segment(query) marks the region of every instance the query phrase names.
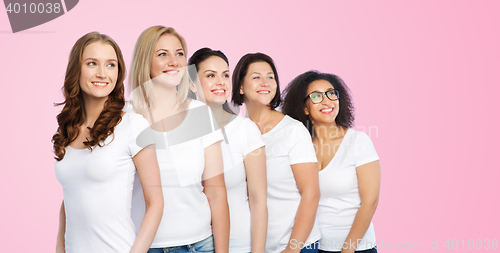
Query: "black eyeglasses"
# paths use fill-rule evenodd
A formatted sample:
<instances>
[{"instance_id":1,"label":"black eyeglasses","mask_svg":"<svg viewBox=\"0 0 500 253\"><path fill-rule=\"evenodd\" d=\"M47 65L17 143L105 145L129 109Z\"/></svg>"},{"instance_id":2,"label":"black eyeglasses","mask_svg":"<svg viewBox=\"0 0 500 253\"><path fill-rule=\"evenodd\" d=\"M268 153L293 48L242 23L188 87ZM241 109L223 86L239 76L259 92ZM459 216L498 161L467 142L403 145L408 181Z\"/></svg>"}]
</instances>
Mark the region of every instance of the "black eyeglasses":
<instances>
[{"instance_id":1,"label":"black eyeglasses","mask_svg":"<svg viewBox=\"0 0 500 253\"><path fill-rule=\"evenodd\" d=\"M305 99L310 98L312 103L316 104L321 103L324 99L325 94L327 98L332 101L335 101L339 99L339 92L336 90L330 90L323 92L315 91L309 94Z\"/></svg>"}]
</instances>

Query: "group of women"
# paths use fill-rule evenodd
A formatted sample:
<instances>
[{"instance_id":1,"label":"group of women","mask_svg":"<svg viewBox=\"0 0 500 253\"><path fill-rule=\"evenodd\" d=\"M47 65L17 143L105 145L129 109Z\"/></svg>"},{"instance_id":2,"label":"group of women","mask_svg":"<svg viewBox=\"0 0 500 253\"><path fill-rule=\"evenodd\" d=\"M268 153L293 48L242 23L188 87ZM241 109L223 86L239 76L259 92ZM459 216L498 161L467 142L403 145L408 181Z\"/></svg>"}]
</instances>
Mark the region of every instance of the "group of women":
<instances>
[{"instance_id":1,"label":"group of women","mask_svg":"<svg viewBox=\"0 0 500 253\"><path fill-rule=\"evenodd\" d=\"M375 235L371 220L377 206L380 186L380 167L377 154L369 137L364 133L353 130L354 112L349 89L337 75L310 71L299 75L286 87L283 101L277 72L273 59L262 53L247 54L240 59L233 71L231 84L228 58L220 51L204 48L198 50L188 59L185 39L172 28L153 25L139 36L135 46L129 80L132 88L130 101L126 102L124 96L125 65L119 46L109 36L93 32L80 37L71 50L63 88L65 99L61 113L57 117L59 127L53 137L56 176L63 187L64 198L60 209L60 220L56 252L229 252L376 252ZM239 116L239 105L245 104L248 118Z\"/></svg>"}]
</instances>

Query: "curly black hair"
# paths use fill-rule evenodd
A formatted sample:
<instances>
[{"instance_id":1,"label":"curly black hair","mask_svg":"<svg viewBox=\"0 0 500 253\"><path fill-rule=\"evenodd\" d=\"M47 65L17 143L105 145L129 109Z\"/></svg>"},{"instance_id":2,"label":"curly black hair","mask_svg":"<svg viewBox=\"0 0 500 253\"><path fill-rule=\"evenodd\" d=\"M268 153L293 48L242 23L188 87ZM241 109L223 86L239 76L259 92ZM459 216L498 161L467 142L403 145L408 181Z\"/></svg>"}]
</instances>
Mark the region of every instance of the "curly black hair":
<instances>
[{"instance_id":1,"label":"curly black hair","mask_svg":"<svg viewBox=\"0 0 500 253\"><path fill-rule=\"evenodd\" d=\"M313 127L310 121L309 116L305 114L304 110L307 96L307 90L310 84L311 83L318 80L324 80L332 84L333 88L339 92L339 112L334 122L339 126L350 128L354 126L354 108L349 88L347 86L341 78L336 75L327 73L322 73L318 71L308 71L294 78L288 85L284 91L284 101L282 109L283 113L303 123L312 135L314 131Z\"/></svg>"},{"instance_id":2,"label":"curly black hair","mask_svg":"<svg viewBox=\"0 0 500 253\"><path fill-rule=\"evenodd\" d=\"M277 85L276 93L274 97L268 106L273 110L280 106L282 102L281 98L279 80L278 73L273 60L270 56L262 53L250 53L245 55L240 59L235 68L232 77L233 90L232 99L233 103L238 105L242 105L244 101L243 95L239 93L240 89L243 84L244 77L246 76L250 64L257 62L265 62L269 64L272 69Z\"/></svg>"}]
</instances>

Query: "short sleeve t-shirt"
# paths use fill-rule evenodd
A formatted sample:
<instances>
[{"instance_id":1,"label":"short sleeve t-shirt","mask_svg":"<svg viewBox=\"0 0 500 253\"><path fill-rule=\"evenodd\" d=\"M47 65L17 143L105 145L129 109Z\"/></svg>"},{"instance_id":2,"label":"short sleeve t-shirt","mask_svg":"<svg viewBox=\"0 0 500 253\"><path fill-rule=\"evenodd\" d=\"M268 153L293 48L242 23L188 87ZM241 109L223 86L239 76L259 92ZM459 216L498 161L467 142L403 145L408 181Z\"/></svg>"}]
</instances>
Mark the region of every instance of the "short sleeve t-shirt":
<instances>
[{"instance_id":1,"label":"short sleeve t-shirt","mask_svg":"<svg viewBox=\"0 0 500 253\"><path fill-rule=\"evenodd\" d=\"M266 244L266 252L271 253L280 252L285 249L289 242L294 224L296 214L301 198L291 166L291 165L303 163L316 163L317 159L310 135L302 123L286 115L275 127L268 132L262 135L266 148L266 161L268 188L268 230ZM316 222L305 244L306 245L313 243L320 239L320 232Z\"/></svg>"},{"instance_id":2,"label":"short sleeve t-shirt","mask_svg":"<svg viewBox=\"0 0 500 253\"><path fill-rule=\"evenodd\" d=\"M209 146L222 140L223 136L214 123L210 108L202 102L191 100L189 110L183 122L176 128L170 131L164 132L153 131L156 143L156 151L161 177L164 200L163 216L151 248L158 248L185 245L200 241L212 235L211 222L211 212L207 197L203 192L202 177L205 168L204 149ZM138 232L145 210L144 198L140 180L136 177L134 185L132 208L132 219L136 227L136 233Z\"/></svg>"},{"instance_id":3,"label":"short sleeve t-shirt","mask_svg":"<svg viewBox=\"0 0 500 253\"><path fill-rule=\"evenodd\" d=\"M359 194L356 167L375 161L379 159L372 142L366 133L349 129L344 137L338 150L330 162L324 169L319 172L319 181L321 194L321 198L318 207L317 218L321 233L320 249L326 251L341 251L344 242L352 226L354 219L361 204L361 200ZM375 247L376 240L373 225L371 222L368 230L358 245L356 250L363 250Z\"/></svg>"},{"instance_id":4,"label":"short sleeve t-shirt","mask_svg":"<svg viewBox=\"0 0 500 253\"><path fill-rule=\"evenodd\" d=\"M236 116L225 128L225 141L221 143L224 162L224 176L226 185L229 209L230 211L230 233L229 252L233 253L242 253L251 252L251 219L249 202L246 177L246 170L244 164L244 157L248 154L257 149L264 146L260 131L256 125L250 119Z\"/></svg>"},{"instance_id":5,"label":"short sleeve t-shirt","mask_svg":"<svg viewBox=\"0 0 500 253\"><path fill-rule=\"evenodd\" d=\"M114 134L108 136L103 147L96 147L91 151L87 149L74 149L67 145L65 157L55 164L55 174L63 189L66 218L65 249L67 253L82 252L129 252L135 240L134 226L130 217L133 181L136 169L132 158L145 146L154 143L149 123L140 115L128 112L123 115L121 122L114 128ZM142 133L140 141L137 137Z\"/></svg>"}]
</instances>

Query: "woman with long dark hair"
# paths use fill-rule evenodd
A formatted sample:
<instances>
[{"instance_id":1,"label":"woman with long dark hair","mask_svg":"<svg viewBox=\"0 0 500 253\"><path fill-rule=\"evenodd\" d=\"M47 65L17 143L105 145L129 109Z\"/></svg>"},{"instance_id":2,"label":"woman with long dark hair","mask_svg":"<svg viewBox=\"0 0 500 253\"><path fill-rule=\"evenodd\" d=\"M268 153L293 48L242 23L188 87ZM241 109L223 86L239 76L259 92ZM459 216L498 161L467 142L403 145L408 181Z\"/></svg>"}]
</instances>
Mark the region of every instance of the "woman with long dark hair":
<instances>
[{"instance_id":1,"label":"woman with long dark hair","mask_svg":"<svg viewBox=\"0 0 500 253\"><path fill-rule=\"evenodd\" d=\"M163 203L159 170L153 143L152 135L148 135L149 123L140 115L122 111L124 104L124 90L125 66L122 54L118 46L109 36L93 32L83 36L75 43L70 54L63 89L65 99L61 113L57 117L58 129L52 140L57 161L55 167L56 176L63 187L64 199L61 206L59 230L57 240L56 252L145 252L151 244L161 219ZM136 171L144 188L144 195L146 210L139 232L136 236L130 215L131 211L130 207L134 175ZM145 133L139 138L141 132Z\"/></svg>"},{"instance_id":2,"label":"woman with long dark hair","mask_svg":"<svg viewBox=\"0 0 500 253\"><path fill-rule=\"evenodd\" d=\"M223 52L205 47L196 51L189 60L188 64L193 66L190 76L193 81L191 89L195 94L197 99L207 104L211 109L218 125L223 131L225 138L222 144L224 167L224 177L227 190L230 213L230 233L229 252L234 253L264 253L267 230L267 203L266 162L264 144L259 129L250 119L238 116L231 109L227 100L231 92L229 61Z\"/></svg>"}]
</instances>

